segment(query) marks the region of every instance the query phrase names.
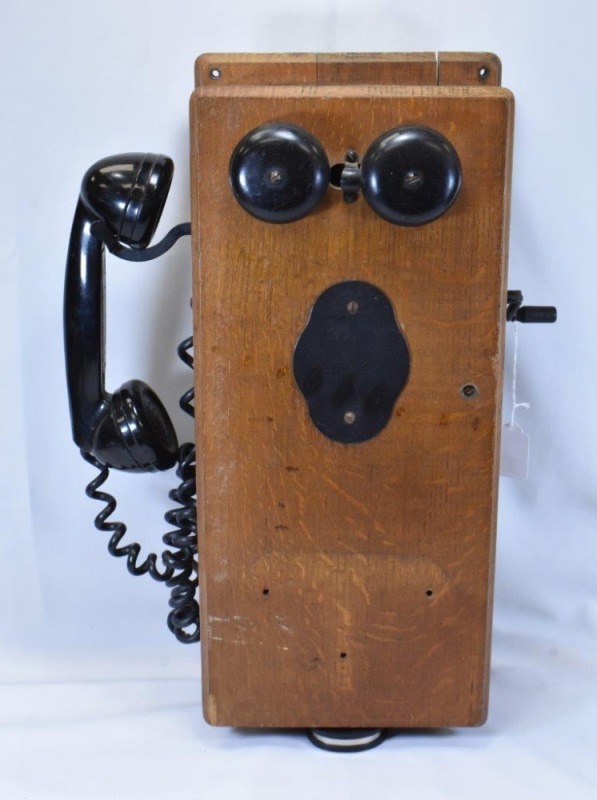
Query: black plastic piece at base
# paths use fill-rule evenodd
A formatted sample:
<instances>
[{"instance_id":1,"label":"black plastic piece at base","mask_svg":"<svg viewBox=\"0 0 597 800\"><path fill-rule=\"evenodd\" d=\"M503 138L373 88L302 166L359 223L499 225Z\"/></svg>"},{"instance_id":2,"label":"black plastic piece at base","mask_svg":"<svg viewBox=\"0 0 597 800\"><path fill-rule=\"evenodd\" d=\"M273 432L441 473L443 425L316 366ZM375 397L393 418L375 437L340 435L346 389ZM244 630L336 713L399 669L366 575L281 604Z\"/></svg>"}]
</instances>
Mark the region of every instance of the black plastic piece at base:
<instances>
[{"instance_id":1,"label":"black plastic piece at base","mask_svg":"<svg viewBox=\"0 0 597 800\"><path fill-rule=\"evenodd\" d=\"M340 752L349 753L360 752L371 749L381 744L386 739L386 730L381 728L360 729L356 728L334 728L330 729L314 728L307 731L308 738L314 745L321 749L332 752Z\"/></svg>"}]
</instances>

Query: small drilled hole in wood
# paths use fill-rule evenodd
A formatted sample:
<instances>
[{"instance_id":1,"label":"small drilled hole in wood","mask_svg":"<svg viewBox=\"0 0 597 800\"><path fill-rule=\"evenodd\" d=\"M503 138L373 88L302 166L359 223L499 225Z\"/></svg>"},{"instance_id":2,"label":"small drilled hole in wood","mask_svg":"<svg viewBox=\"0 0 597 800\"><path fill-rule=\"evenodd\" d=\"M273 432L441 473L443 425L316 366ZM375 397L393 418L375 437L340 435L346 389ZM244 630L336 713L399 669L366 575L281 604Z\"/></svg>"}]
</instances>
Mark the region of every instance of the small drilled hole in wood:
<instances>
[{"instance_id":1,"label":"small drilled hole in wood","mask_svg":"<svg viewBox=\"0 0 597 800\"><path fill-rule=\"evenodd\" d=\"M490 69L486 65L482 65L478 70L478 75L479 79L483 81L487 79L489 77L490 73Z\"/></svg>"},{"instance_id":2,"label":"small drilled hole in wood","mask_svg":"<svg viewBox=\"0 0 597 800\"><path fill-rule=\"evenodd\" d=\"M216 80L220 79L222 74L220 69L216 67L210 69L209 73L209 77L214 80Z\"/></svg>"},{"instance_id":3,"label":"small drilled hole in wood","mask_svg":"<svg viewBox=\"0 0 597 800\"><path fill-rule=\"evenodd\" d=\"M471 383L466 383L461 388L461 395L466 399L472 399L478 396L479 392L477 386Z\"/></svg>"},{"instance_id":4,"label":"small drilled hole in wood","mask_svg":"<svg viewBox=\"0 0 597 800\"><path fill-rule=\"evenodd\" d=\"M270 592L270 590L269 588L265 588L262 590L262 594L265 596L268 596Z\"/></svg>"},{"instance_id":5,"label":"small drilled hole in wood","mask_svg":"<svg viewBox=\"0 0 597 800\"><path fill-rule=\"evenodd\" d=\"M434 593L432 589L428 589L426 592L427 597L431 598L432 596L433 598Z\"/></svg>"},{"instance_id":6,"label":"small drilled hole in wood","mask_svg":"<svg viewBox=\"0 0 597 800\"><path fill-rule=\"evenodd\" d=\"M333 165L330 169L330 184L333 188L337 189L341 189L341 180L342 172L344 168L344 163L338 163Z\"/></svg>"},{"instance_id":7,"label":"small drilled hole in wood","mask_svg":"<svg viewBox=\"0 0 597 800\"><path fill-rule=\"evenodd\" d=\"M349 655L345 652L341 652L339 655L340 659L342 660L346 660L348 656Z\"/></svg>"}]
</instances>

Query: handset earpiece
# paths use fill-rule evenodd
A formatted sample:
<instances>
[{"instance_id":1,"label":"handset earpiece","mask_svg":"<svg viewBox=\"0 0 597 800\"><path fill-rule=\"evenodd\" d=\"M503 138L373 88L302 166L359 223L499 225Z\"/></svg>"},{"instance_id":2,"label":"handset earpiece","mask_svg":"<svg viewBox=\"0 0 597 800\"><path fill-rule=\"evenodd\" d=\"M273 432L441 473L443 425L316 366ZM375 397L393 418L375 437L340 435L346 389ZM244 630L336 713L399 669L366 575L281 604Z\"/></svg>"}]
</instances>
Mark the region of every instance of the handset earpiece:
<instances>
[{"instance_id":1,"label":"handset earpiece","mask_svg":"<svg viewBox=\"0 0 597 800\"><path fill-rule=\"evenodd\" d=\"M173 162L165 156L148 153L128 153L99 160L85 173L71 231L66 269L64 308L64 325L67 380L74 443L104 466L133 471L152 471L168 469L176 463L178 448L177 436L167 412L154 391L142 381L129 381L111 395L105 391L105 344L104 237L110 237L121 246L140 253L147 248L156 229L167 197L173 173Z\"/></svg>"}]
</instances>

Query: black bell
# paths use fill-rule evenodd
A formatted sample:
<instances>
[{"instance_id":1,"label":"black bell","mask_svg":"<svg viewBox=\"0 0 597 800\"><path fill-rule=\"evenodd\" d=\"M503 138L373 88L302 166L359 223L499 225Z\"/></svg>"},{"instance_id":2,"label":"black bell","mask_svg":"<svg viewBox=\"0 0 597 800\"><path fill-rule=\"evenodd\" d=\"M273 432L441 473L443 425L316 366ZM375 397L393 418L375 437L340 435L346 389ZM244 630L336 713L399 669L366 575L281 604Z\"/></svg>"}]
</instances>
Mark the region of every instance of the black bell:
<instances>
[{"instance_id":1,"label":"black bell","mask_svg":"<svg viewBox=\"0 0 597 800\"><path fill-rule=\"evenodd\" d=\"M365 199L378 214L391 223L403 226L419 226L437 219L452 205L459 191L461 183L461 167L457 152L449 141L438 131L422 126L405 126L393 129L378 137L367 150L361 165L362 189Z\"/></svg>"},{"instance_id":2,"label":"black bell","mask_svg":"<svg viewBox=\"0 0 597 800\"><path fill-rule=\"evenodd\" d=\"M328 159L319 141L301 127L286 123L267 123L247 133L239 142L232 154L229 167L229 176L233 192L237 200L246 211L261 220L273 223L285 223L298 220L310 213L321 201L329 184L330 168Z\"/></svg>"}]
</instances>

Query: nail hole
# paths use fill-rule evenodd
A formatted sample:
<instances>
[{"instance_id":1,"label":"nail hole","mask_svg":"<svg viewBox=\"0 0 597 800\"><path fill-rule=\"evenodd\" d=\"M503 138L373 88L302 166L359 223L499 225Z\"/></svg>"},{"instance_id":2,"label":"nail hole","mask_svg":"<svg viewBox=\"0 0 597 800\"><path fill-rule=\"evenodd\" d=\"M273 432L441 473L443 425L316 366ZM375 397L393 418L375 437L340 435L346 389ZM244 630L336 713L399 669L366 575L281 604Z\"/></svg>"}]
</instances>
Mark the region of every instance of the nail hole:
<instances>
[{"instance_id":1,"label":"nail hole","mask_svg":"<svg viewBox=\"0 0 597 800\"><path fill-rule=\"evenodd\" d=\"M478 70L478 76L480 80L485 80L489 77L490 71L489 67L482 65Z\"/></svg>"},{"instance_id":2,"label":"nail hole","mask_svg":"<svg viewBox=\"0 0 597 800\"><path fill-rule=\"evenodd\" d=\"M222 74L220 69L216 67L210 69L209 73L209 77L214 80L217 80L221 78L221 74Z\"/></svg>"},{"instance_id":3,"label":"nail hole","mask_svg":"<svg viewBox=\"0 0 597 800\"><path fill-rule=\"evenodd\" d=\"M262 594L265 596L268 596L270 592L270 590L269 588L265 588L262 590Z\"/></svg>"},{"instance_id":4,"label":"nail hole","mask_svg":"<svg viewBox=\"0 0 597 800\"><path fill-rule=\"evenodd\" d=\"M355 412L349 411L344 414L344 421L347 425L351 425L355 422L356 418Z\"/></svg>"},{"instance_id":5,"label":"nail hole","mask_svg":"<svg viewBox=\"0 0 597 800\"><path fill-rule=\"evenodd\" d=\"M434 594L433 590L429 589L426 592L427 597L432 598Z\"/></svg>"},{"instance_id":6,"label":"nail hole","mask_svg":"<svg viewBox=\"0 0 597 800\"><path fill-rule=\"evenodd\" d=\"M348 312L352 315L356 314L359 310L359 306L358 302L354 301L350 301L347 305L346 307Z\"/></svg>"},{"instance_id":7,"label":"nail hole","mask_svg":"<svg viewBox=\"0 0 597 800\"><path fill-rule=\"evenodd\" d=\"M346 660L348 656L346 652L341 652L339 655L340 659L342 660Z\"/></svg>"},{"instance_id":8,"label":"nail hole","mask_svg":"<svg viewBox=\"0 0 597 800\"><path fill-rule=\"evenodd\" d=\"M466 399L471 399L477 396L479 393L477 386L471 383L467 383L461 387L461 395Z\"/></svg>"}]
</instances>

